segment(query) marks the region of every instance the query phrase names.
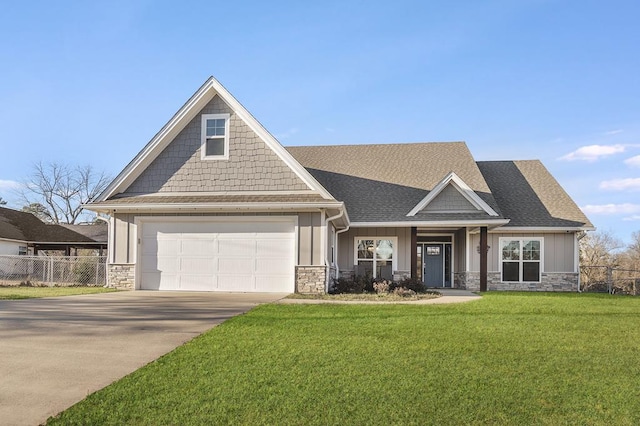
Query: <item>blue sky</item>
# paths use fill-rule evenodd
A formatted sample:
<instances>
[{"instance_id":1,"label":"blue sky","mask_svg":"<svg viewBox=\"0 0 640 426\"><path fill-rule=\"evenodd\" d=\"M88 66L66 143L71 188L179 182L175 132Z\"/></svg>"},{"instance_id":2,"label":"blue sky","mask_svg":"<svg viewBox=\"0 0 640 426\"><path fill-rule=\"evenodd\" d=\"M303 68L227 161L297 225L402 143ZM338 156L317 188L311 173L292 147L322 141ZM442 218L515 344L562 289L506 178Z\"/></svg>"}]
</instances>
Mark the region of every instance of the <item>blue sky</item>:
<instances>
[{"instance_id":1,"label":"blue sky","mask_svg":"<svg viewBox=\"0 0 640 426\"><path fill-rule=\"evenodd\" d=\"M0 141L2 148L0 172L0 196L19 208L10 188L28 175L31 165L40 160L92 165L115 176L210 75L214 75L283 145L344 144L465 140L477 160L541 159L599 229L609 230L625 241L640 225L640 27L640 3L636 1L563 1L543 0L416 2L341 1L307 2L128 1L100 2L5 2L0 19Z\"/></svg>"}]
</instances>

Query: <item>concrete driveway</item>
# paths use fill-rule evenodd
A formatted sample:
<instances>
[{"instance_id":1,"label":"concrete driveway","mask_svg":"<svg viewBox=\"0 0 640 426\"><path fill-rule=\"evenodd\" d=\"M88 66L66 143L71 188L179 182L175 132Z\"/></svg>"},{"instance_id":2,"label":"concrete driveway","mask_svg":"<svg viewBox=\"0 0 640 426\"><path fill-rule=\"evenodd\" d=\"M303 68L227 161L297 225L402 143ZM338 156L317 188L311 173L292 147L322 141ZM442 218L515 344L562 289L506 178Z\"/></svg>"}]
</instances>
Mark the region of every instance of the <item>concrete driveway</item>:
<instances>
[{"instance_id":1,"label":"concrete driveway","mask_svg":"<svg viewBox=\"0 0 640 426\"><path fill-rule=\"evenodd\" d=\"M84 398L89 394L132 372L227 319L247 311L259 304L278 300L286 295L280 294L166 292L151 292L138 291L103 294L9 301L0 299L0 425L32 425L40 423Z\"/></svg>"}]
</instances>

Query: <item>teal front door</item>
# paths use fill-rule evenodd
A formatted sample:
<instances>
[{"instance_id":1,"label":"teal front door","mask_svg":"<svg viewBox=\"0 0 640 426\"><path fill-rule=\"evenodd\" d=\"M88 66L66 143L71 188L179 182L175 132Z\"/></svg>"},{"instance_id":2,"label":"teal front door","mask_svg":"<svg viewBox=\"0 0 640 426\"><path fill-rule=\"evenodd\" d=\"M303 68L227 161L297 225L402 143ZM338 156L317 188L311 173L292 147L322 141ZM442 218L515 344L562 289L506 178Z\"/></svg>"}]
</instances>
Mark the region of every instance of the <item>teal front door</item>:
<instances>
[{"instance_id":1,"label":"teal front door","mask_svg":"<svg viewBox=\"0 0 640 426\"><path fill-rule=\"evenodd\" d=\"M425 244L423 249L424 271L423 269L424 284L428 287L443 287L444 265L443 266L444 254L444 249L443 244Z\"/></svg>"},{"instance_id":2,"label":"teal front door","mask_svg":"<svg viewBox=\"0 0 640 426\"><path fill-rule=\"evenodd\" d=\"M451 287L451 244L435 243L424 244L422 249L423 269L423 281L426 287Z\"/></svg>"}]
</instances>

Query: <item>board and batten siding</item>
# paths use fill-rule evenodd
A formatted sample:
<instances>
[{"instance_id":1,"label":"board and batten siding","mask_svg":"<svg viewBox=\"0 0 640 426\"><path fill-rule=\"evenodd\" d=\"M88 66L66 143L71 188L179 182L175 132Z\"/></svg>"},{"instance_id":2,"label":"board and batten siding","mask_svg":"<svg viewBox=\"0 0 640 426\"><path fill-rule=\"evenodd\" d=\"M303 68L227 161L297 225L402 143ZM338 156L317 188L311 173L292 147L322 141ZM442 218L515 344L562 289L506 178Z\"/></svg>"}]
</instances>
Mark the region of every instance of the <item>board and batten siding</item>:
<instances>
[{"instance_id":1,"label":"board and batten siding","mask_svg":"<svg viewBox=\"0 0 640 426\"><path fill-rule=\"evenodd\" d=\"M403 271L410 271L411 255L410 257L411 229L406 227L400 228L374 227L376 228L352 228L347 232L339 234L339 243L338 264L341 271L350 271L354 270L354 238L359 236L362 237L373 237L377 238L390 237L398 237L398 242L395 254L397 261L397 266L396 270Z\"/></svg>"},{"instance_id":2,"label":"board and batten siding","mask_svg":"<svg viewBox=\"0 0 640 426\"><path fill-rule=\"evenodd\" d=\"M298 257L295 264L304 265L324 265L324 260L322 250L322 221L320 212L305 212L296 214L298 218ZM114 215L113 243L113 259L109 259L110 263L121 264L136 263L136 250L137 226L135 222L136 215L120 213ZM175 217L206 216L214 217L225 216L282 216L287 214L261 213L241 214L235 213L233 214L203 214L199 215L189 214L180 215L170 214L141 214L142 217L157 216Z\"/></svg>"},{"instance_id":3,"label":"board and batten siding","mask_svg":"<svg viewBox=\"0 0 640 426\"><path fill-rule=\"evenodd\" d=\"M500 251L499 238L526 238L530 237L539 238L543 238L543 258L544 268L543 272L575 272L575 237L574 233L488 233L488 244L490 248L488 252L488 272L499 272ZM480 271L480 257L477 250L480 238L479 234L472 234L470 240L471 244L470 251L470 255L471 263L469 271L476 272Z\"/></svg>"}]
</instances>

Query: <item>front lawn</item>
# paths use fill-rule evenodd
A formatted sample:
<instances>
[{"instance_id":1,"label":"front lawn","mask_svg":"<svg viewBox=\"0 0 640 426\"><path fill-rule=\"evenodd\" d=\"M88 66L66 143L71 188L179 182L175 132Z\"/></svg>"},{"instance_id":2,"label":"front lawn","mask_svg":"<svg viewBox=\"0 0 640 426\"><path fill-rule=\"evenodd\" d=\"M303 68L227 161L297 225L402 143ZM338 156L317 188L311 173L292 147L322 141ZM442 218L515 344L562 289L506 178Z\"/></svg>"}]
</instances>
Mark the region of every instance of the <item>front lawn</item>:
<instances>
[{"instance_id":1,"label":"front lawn","mask_svg":"<svg viewBox=\"0 0 640 426\"><path fill-rule=\"evenodd\" d=\"M292 425L485 424L577 424L640 424L640 298L607 295L488 293L479 301L449 305L265 305L228 321L72 407L47 424L173 425L236 424Z\"/></svg>"},{"instance_id":2,"label":"front lawn","mask_svg":"<svg viewBox=\"0 0 640 426\"><path fill-rule=\"evenodd\" d=\"M36 298L65 296L87 294L103 293L116 291L117 290L100 287L37 287L15 286L8 286L6 287L0 287L0 300L5 299L11 299L9 300Z\"/></svg>"}]
</instances>

